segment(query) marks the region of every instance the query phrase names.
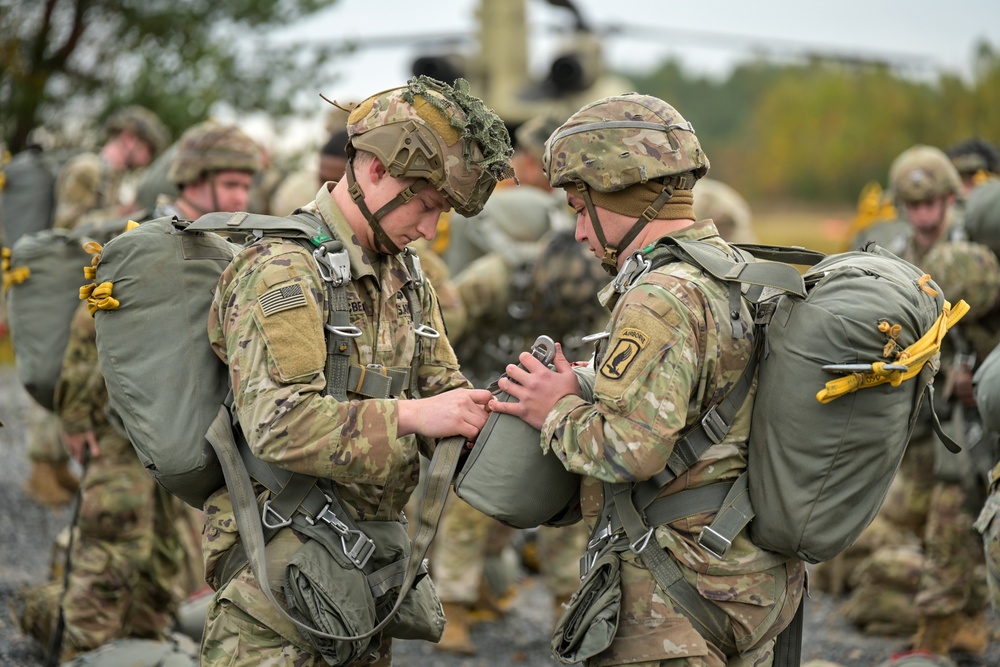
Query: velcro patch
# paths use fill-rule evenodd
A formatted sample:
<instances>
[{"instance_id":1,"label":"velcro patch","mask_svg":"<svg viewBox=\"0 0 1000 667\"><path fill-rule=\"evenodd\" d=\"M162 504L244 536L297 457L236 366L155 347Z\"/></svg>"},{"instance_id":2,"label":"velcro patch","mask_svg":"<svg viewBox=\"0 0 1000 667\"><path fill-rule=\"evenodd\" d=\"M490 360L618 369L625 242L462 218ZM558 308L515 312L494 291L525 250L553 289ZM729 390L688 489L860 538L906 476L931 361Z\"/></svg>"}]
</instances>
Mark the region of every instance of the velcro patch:
<instances>
[{"instance_id":1,"label":"velcro patch","mask_svg":"<svg viewBox=\"0 0 1000 667\"><path fill-rule=\"evenodd\" d=\"M611 379L619 379L624 375L627 368L638 355L639 351L645 347L649 340L648 335L639 329L631 328L623 328L617 335L613 346L604 358L605 360L601 367L601 374Z\"/></svg>"},{"instance_id":2,"label":"velcro patch","mask_svg":"<svg viewBox=\"0 0 1000 667\"><path fill-rule=\"evenodd\" d=\"M263 315L267 317L283 311L304 306L307 304L306 298L301 284L296 283L271 290L265 293L259 297L259 303L261 307Z\"/></svg>"}]
</instances>

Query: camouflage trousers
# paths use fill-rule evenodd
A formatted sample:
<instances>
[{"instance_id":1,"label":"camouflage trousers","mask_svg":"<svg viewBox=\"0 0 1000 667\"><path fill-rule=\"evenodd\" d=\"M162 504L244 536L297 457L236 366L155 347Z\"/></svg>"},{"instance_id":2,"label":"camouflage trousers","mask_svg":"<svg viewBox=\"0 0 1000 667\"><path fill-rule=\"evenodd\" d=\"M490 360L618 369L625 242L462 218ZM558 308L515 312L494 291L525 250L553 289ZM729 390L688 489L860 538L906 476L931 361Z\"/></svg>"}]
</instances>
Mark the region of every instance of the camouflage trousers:
<instances>
[{"instance_id":1,"label":"camouflage trousers","mask_svg":"<svg viewBox=\"0 0 1000 667\"><path fill-rule=\"evenodd\" d=\"M633 554L626 554L621 561L621 610L617 632L609 648L587 661L587 667L616 667L620 665L640 665L670 667L766 667L772 664L774 637L791 622L801 601L805 582L805 568L801 561L791 560L761 572L741 575L715 576L699 574L681 566L684 578L728 615L733 640L744 655L737 657L727 657L724 652L701 636L682 612L659 587L653 576Z\"/></svg>"},{"instance_id":2,"label":"camouflage trousers","mask_svg":"<svg viewBox=\"0 0 1000 667\"><path fill-rule=\"evenodd\" d=\"M169 629L178 601L173 591L174 580L185 554L174 532L174 520L179 501L160 488L132 453L131 461L113 456L92 458L85 470L81 486L81 506L77 523L77 533L72 548L69 581L62 603L65 625L63 660L95 648L113 639L127 637L163 639Z\"/></svg>"},{"instance_id":3,"label":"camouflage trousers","mask_svg":"<svg viewBox=\"0 0 1000 667\"><path fill-rule=\"evenodd\" d=\"M498 557L510 542L515 530L498 522L475 509L460 499L451 490L435 539L433 556L431 560L432 574L440 599L444 602L472 604L479 598L480 588L484 581L487 560ZM496 590L499 597L505 594L506 590Z\"/></svg>"},{"instance_id":4,"label":"camouflage trousers","mask_svg":"<svg viewBox=\"0 0 1000 667\"><path fill-rule=\"evenodd\" d=\"M57 416L40 406L33 400L28 400L28 408L26 418L26 427L27 447L29 458L33 461L43 461L57 463L68 461L68 455L60 437L60 426Z\"/></svg>"},{"instance_id":5,"label":"camouflage trousers","mask_svg":"<svg viewBox=\"0 0 1000 667\"><path fill-rule=\"evenodd\" d=\"M995 611L1000 612L1000 482L995 481L992 486L991 491L976 522L975 527L982 535L983 545L986 563L987 577L990 600ZM1000 464L994 470L994 480L1000 476Z\"/></svg>"},{"instance_id":6,"label":"camouflage trousers","mask_svg":"<svg viewBox=\"0 0 1000 667\"><path fill-rule=\"evenodd\" d=\"M537 543L539 570L546 588L557 598L567 598L575 592L580 584L580 569L579 560L586 549L589 538L589 532L584 521L564 527L540 526L537 530Z\"/></svg>"}]
</instances>

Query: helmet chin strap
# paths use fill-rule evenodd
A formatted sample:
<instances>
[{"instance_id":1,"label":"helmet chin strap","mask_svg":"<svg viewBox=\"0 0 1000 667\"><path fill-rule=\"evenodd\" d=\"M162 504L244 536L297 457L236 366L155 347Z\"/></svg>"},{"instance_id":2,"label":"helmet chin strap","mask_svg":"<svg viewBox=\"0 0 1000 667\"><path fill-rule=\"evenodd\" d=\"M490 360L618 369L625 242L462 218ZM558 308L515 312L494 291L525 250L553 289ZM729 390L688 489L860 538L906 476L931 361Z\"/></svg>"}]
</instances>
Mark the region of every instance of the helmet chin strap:
<instances>
[{"instance_id":1,"label":"helmet chin strap","mask_svg":"<svg viewBox=\"0 0 1000 667\"><path fill-rule=\"evenodd\" d=\"M597 239L604 249L604 256L601 260L602 268L612 276L618 275L618 255L621 250L628 247L646 225L655 218L657 214L673 195L676 183L672 181L665 184L663 189L653 202L649 205L617 244L613 245L607 241L587 185L581 181L577 185L588 211Z\"/></svg>"},{"instance_id":2,"label":"helmet chin strap","mask_svg":"<svg viewBox=\"0 0 1000 667\"><path fill-rule=\"evenodd\" d=\"M352 159L348 159L345 174L349 186L348 191L354 202L369 224L372 230L376 244L380 246L385 254L395 255L400 253L401 249L393 243L380 224L380 220L391 211L413 199L419 192L429 185L429 181L419 178L405 188L392 199L372 214L364 199L364 193L356 181Z\"/></svg>"}]
</instances>

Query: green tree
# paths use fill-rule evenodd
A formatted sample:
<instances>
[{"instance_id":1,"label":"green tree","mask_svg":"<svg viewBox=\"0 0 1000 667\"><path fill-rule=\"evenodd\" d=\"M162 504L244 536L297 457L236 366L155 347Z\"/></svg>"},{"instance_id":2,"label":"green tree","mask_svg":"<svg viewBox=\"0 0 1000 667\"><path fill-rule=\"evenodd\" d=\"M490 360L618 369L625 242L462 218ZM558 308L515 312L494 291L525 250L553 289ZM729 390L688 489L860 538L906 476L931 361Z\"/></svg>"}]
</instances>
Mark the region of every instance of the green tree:
<instances>
[{"instance_id":1,"label":"green tree","mask_svg":"<svg viewBox=\"0 0 1000 667\"><path fill-rule=\"evenodd\" d=\"M175 133L206 117L213 104L223 100L237 110L264 110L279 118L293 111L297 89L317 87L318 65L331 56L331 48L296 44L279 46L265 40L271 30L291 23L333 4L333 0L53 0L0 0L0 135L12 150L23 148L32 129L43 124L53 128L65 127L67 119L101 121L117 107L131 102L156 110Z\"/></svg>"}]
</instances>

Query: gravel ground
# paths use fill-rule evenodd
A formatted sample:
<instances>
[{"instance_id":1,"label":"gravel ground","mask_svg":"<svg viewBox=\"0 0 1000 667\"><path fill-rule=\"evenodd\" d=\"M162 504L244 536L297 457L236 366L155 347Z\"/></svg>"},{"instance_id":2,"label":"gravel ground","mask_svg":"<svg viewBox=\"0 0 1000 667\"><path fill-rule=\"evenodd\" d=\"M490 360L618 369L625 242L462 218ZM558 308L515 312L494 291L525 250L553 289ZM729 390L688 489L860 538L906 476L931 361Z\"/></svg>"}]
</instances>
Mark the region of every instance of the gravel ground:
<instances>
[{"instance_id":1,"label":"gravel ground","mask_svg":"<svg viewBox=\"0 0 1000 667\"><path fill-rule=\"evenodd\" d=\"M71 519L71 509L52 511L39 507L24 497L20 489L29 469L24 443L23 416L28 399L21 389L11 367L0 367L0 419L6 426L0 430L0 450L4 459L0 469L0 575L0 667L42 667L45 657L33 640L21 633L15 615L18 608L17 592L24 587L44 581L50 568L51 545L55 536ZM551 597L535 579L529 576L522 581L512 608L502 621L478 624L471 634L480 654L474 657L460 657L442 653L426 642L398 641L394 648L395 664L401 667L543 667L560 664L549 656L549 632L553 622ZM838 612L839 601L821 593L814 593L806 602L806 625L804 633L803 660L826 659L850 667L873 667L893 653L904 648L905 639L866 636L857 632ZM952 655L961 667L1000 667L1000 641L993 641L984 656Z\"/></svg>"}]
</instances>

